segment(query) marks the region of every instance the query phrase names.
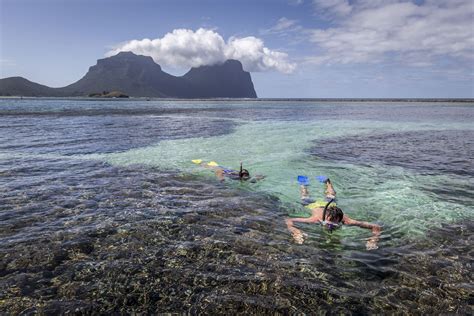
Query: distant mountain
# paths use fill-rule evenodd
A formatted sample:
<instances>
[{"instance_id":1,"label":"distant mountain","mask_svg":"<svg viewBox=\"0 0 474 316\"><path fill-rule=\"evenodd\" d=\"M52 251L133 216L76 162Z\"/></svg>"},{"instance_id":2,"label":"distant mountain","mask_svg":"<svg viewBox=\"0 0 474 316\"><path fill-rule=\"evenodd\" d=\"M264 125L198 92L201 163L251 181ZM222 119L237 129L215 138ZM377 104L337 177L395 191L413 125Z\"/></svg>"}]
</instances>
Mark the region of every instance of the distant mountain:
<instances>
[{"instance_id":1,"label":"distant mountain","mask_svg":"<svg viewBox=\"0 0 474 316\"><path fill-rule=\"evenodd\" d=\"M240 62L235 60L228 60L221 64L216 65L193 68L183 76L179 77L171 75L163 71L159 65L155 63L151 57L138 55L130 52L122 52L114 56L98 60L96 65L92 66L83 78L72 84L62 88L52 88L32 82L20 77L13 77L0 79L0 95L23 96L42 96L49 97L84 96L105 91L120 91L130 96L138 97L202 98L256 98L257 96L249 73L244 71Z\"/></svg>"},{"instance_id":2,"label":"distant mountain","mask_svg":"<svg viewBox=\"0 0 474 316\"><path fill-rule=\"evenodd\" d=\"M251 78L250 73L244 71L241 63L236 60L228 60L221 65L203 66L197 68L193 68L182 77L190 82L193 88L193 96L201 98L224 97L236 98L240 98L244 96L248 98L255 98L257 97Z\"/></svg>"},{"instance_id":3,"label":"distant mountain","mask_svg":"<svg viewBox=\"0 0 474 316\"><path fill-rule=\"evenodd\" d=\"M181 78L170 75L162 71L161 67L153 61L152 57L137 55L130 52L122 52L114 56L107 58L98 60L96 65L89 68L89 70L83 78L72 84L63 88L67 95L78 96L105 91L119 90L130 96L161 97L183 97L187 92L187 82Z\"/></svg>"},{"instance_id":4,"label":"distant mountain","mask_svg":"<svg viewBox=\"0 0 474 316\"><path fill-rule=\"evenodd\" d=\"M38 96L62 96L60 89L52 88L32 82L24 78L20 77L9 77L11 78L0 79L0 96L31 96L29 97Z\"/></svg>"}]
</instances>

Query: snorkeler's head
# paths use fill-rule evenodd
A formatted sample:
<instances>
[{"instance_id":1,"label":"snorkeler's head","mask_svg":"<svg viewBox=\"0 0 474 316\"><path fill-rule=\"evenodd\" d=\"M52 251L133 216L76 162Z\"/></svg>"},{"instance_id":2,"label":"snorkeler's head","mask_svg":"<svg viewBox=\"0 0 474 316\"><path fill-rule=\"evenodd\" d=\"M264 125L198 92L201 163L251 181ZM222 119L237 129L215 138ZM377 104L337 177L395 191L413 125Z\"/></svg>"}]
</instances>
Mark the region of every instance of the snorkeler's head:
<instances>
[{"instance_id":1,"label":"snorkeler's head","mask_svg":"<svg viewBox=\"0 0 474 316\"><path fill-rule=\"evenodd\" d=\"M239 176L240 180L248 180L250 177L249 171L247 169L243 169L243 165L241 161L240 163L240 167Z\"/></svg>"},{"instance_id":2,"label":"snorkeler's head","mask_svg":"<svg viewBox=\"0 0 474 316\"><path fill-rule=\"evenodd\" d=\"M326 218L330 221L335 223L339 223L342 222L344 214L342 210L339 208L333 205L331 206L329 206L326 211Z\"/></svg>"},{"instance_id":3,"label":"snorkeler's head","mask_svg":"<svg viewBox=\"0 0 474 316\"><path fill-rule=\"evenodd\" d=\"M249 171L246 169L241 169L239 173L239 178L242 180L248 180L250 177Z\"/></svg>"},{"instance_id":4,"label":"snorkeler's head","mask_svg":"<svg viewBox=\"0 0 474 316\"><path fill-rule=\"evenodd\" d=\"M323 221L323 225L331 232L341 227L344 214L343 213L341 209L333 205L334 206L327 207L327 205L325 209L323 215L325 217Z\"/></svg>"}]
</instances>

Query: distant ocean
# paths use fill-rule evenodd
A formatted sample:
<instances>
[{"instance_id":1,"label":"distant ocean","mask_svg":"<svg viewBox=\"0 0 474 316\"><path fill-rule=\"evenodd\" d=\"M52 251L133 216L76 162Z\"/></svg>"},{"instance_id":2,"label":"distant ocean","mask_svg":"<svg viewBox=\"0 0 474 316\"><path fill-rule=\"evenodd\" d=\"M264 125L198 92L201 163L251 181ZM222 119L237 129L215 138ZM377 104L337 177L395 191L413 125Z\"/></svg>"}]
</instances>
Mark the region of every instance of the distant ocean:
<instances>
[{"instance_id":1,"label":"distant ocean","mask_svg":"<svg viewBox=\"0 0 474 316\"><path fill-rule=\"evenodd\" d=\"M472 246L474 222L474 101L470 100L226 100L107 100L10 98L0 99L0 312L5 314L60 313L148 313L165 312L216 313L313 313L318 310L334 313L418 313L422 314L469 313L472 303ZM302 210L296 176L308 175L313 196L322 195L323 187L314 179L319 175L329 176L338 192L338 205L353 218L377 223L384 228L378 250L367 251L364 244L371 232L349 226L330 234L317 225L298 225L309 236L303 245L294 244L284 222L289 213ZM241 160L250 173L267 176L258 183L221 182L208 170L190 162L196 158L237 169Z\"/></svg>"}]
</instances>

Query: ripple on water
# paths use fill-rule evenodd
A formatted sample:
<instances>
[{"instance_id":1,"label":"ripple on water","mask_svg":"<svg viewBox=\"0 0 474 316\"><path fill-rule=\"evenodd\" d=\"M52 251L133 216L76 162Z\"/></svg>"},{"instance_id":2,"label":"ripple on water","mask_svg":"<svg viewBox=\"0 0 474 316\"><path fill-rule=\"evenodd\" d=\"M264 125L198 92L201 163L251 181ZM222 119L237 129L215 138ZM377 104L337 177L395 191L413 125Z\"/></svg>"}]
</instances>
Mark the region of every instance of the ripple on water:
<instances>
[{"instance_id":1,"label":"ripple on water","mask_svg":"<svg viewBox=\"0 0 474 316\"><path fill-rule=\"evenodd\" d=\"M317 141L311 150L312 154L318 157L338 161L346 161L358 164L368 164L375 163L393 166L398 166L417 171L423 174L434 175L442 173L464 176L474 176L474 161L468 157L474 157L474 130L442 130L424 131L420 130L407 132L360 135Z\"/></svg>"},{"instance_id":2,"label":"ripple on water","mask_svg":"<svg viewBox=\"0 0 474 316\"><path fill-rule=\"evenodd\" d=\"M194 137L210 137L230 133L236 124L231 120L211 119L201 119L189 120L188 118L147 116L143 115L118 116L101 114L90 116L85 115L77 116L68 116L46 115L37 117L25 116L0 116L0 150L21 153L48 154L52 153L66 155L87 154L108 153L128 150L134 148L150 145L166 139L174 139Z\"/></svg>"}]
</instances>

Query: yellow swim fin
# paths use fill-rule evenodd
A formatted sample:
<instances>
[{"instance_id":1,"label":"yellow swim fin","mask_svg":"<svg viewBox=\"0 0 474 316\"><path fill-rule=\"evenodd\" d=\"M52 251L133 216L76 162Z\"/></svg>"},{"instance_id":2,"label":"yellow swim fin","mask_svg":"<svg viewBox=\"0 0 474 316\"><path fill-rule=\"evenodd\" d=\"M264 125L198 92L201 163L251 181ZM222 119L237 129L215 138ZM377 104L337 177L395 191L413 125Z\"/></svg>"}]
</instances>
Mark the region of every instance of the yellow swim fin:
<instances>
[{"instance_id":1,"label":"yellow swim fin","mask_svg":"<svg viewBox=\"0 0 474 316\"><path fill-rule=\"evenodd\" d=\"M207 165L210 166L214 166L212 167L219 166L215 161L214 161L209 162Z\"/></svg>"},{"instance_id":2,"label":"yellow swim fin","mask_svg":"<svg viewBox=\"0 0 474 316\"><path fill-rule=\"evenodd\" d=\"M196 159L191 161L196 164L199 164L203 161L200 159Z\"/></svg>"}]
</instances>

